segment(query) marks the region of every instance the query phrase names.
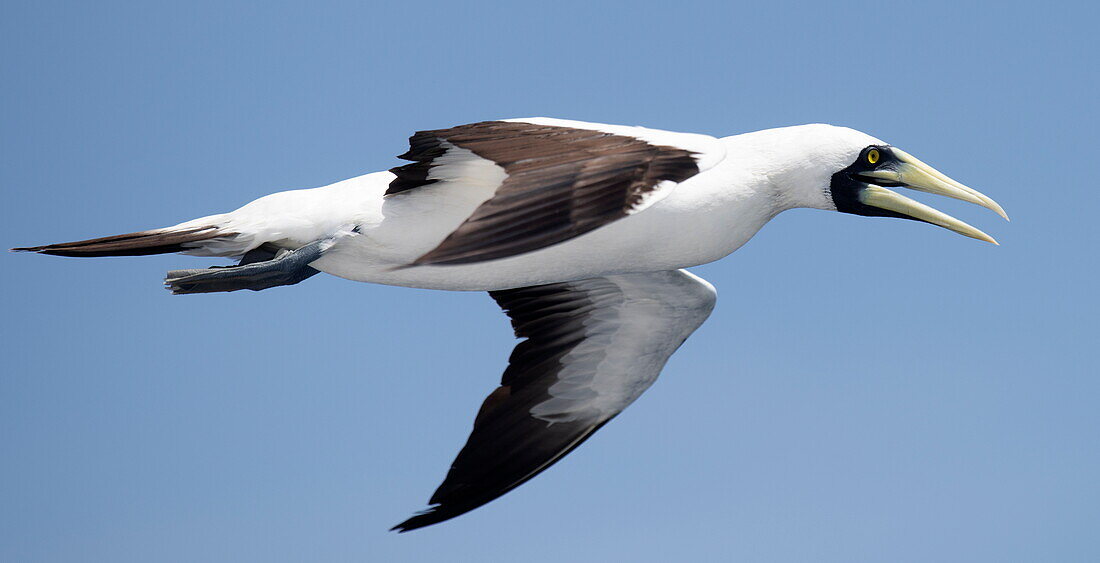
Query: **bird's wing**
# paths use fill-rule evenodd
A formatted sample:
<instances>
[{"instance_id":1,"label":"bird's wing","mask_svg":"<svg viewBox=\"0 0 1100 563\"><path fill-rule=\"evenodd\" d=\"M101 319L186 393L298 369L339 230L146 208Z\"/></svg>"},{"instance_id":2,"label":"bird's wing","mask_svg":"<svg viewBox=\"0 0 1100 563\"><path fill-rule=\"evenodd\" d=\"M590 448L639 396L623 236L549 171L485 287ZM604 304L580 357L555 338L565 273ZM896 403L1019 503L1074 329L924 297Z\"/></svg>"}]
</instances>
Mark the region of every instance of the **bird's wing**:
<instances>
[{"instance_id":1,"label":"bird's wing","mask_svg":"<svg viewBox=\"0 0 1100 563\"><path fill-rule=\"evenodd\" d=\"M445 479L429 501L433 506L394 527L402 532L434 524L468 512L510 491L560 460L641 395L653 383L669 357L709 315L715 303L715 291L709 283L683 270L599 277L577 281L489 292L511 319L517 336L525 338L513 351L500 386L487 397L475 419L473 431L453 463Z\"/></svg>"},{"instance_id":2,"label":"bird's wing","mask_svg":"<svg viewBox=\"0 0 1100 563\"><path fill-rule=\"evenodd\" d=\"M414 162L391 170L396 176L386 192L391 197L443 179L455 181L446 174L475 174L491 179L496 191L435 248L417 259L413 265L463 264L508 257L560 243L637 212L665 197L674 186L720 162L726 153L723 145L711 136L542 118L517 120L480 122L448 129L418 132L410 138L410 150L399 157Z\"/></svg>"}]
</instances>

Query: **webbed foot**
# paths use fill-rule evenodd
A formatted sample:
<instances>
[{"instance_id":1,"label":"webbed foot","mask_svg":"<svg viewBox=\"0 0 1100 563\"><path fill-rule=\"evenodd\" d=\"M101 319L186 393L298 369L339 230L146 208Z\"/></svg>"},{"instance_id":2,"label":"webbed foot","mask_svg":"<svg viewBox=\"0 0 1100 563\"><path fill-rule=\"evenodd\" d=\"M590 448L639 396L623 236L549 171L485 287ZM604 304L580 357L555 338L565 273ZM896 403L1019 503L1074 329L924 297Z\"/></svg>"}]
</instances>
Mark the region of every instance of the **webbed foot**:
<instances>
[{"instance_id":1,"label":"webbed foot","mask_svg":"<svg viewBox=\"0 0 1100 563\"><path fill-rule=\"evenodd\" d=\"M203 269L188 269L168 271L164 285L175 294L185 294L234 291L246 289L256 291L284 285L294 285L318 273L317 269L308 265L320 258L332 242L327 239L313 242L295 250L279 252L269 247L262 246L247 253L238 265Z\"/></svg>"}]
</instances>

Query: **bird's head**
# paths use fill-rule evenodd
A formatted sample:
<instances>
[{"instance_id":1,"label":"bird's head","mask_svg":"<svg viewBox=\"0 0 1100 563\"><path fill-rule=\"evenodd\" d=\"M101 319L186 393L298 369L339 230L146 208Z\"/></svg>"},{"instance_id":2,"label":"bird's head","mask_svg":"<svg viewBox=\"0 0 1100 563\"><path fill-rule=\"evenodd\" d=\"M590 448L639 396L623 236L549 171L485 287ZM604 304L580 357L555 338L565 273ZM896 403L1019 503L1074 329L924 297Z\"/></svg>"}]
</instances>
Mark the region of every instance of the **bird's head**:
<instances>
[{"instance_id":1,"label":"bird's head","mask_svg":"<svg viewBox=\"0 0 1100 563\"><path fill-rule=\"evenodd\" d=\"M827 125L807 125L786 128L769 143L773 149L787 152L796 145L797 162L788 162L781 176L788 189L796 190L795 206L816 207L860 215L904 218L937 225L969 237L997 244L993 238L975 227L889 189L901 187L945 196L981 205L1008 219L1004 209L989 197L952 179L908 153L871 136L852 129Z\"/></svg>"}]
</instances>

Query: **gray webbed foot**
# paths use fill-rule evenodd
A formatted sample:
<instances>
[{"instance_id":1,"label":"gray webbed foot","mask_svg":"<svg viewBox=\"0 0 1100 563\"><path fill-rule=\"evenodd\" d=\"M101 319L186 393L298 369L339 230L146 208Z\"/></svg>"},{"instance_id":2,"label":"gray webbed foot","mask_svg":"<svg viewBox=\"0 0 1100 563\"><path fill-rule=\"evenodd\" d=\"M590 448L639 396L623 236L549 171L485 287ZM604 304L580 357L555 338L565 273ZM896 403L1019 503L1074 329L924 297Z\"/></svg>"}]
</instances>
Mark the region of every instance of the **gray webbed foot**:
<instances>
[{"instance_id":1,"label":"gray webbed foot","mask_svg":"<svg viewBox=\"0 0 1100 563\"><path fill-rule=\"evenodd\" d=\"M296 284L318 273L317 269L308 265L318 259L331 244L329 239L310 243L298 249L278 254L275 248L265 245L251 251L244 255L239 265L196 269L172 270L166 275L165 286L175 294L183 294L236 291L246 289L256 291L284 285Z\"/></svg>"}]
</instances>

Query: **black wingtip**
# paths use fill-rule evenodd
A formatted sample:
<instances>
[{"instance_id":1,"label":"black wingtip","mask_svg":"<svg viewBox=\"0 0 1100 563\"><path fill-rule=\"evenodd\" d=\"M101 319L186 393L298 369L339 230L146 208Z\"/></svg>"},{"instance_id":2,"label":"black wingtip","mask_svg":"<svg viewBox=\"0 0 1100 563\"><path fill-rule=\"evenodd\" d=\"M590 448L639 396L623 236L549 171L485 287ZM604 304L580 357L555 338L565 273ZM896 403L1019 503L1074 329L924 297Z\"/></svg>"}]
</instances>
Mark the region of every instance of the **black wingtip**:
<instances>
[{"instance_id":1,"label":"black wingtip","mask_svg":"<svg viewBox=\"0 0 1100 563\"><path fill-rule=\"evenodd\" d=\"M451 515L444 515L437 512L440 507L436 506L417 513L411 517L389 529L398 533L404 533L429 526L457 516L457 514Z\"/></svg>"},{"instance_id":2,"label":"black wingtip","mask_svg":"<svg viewBox=\"0 0 1100 563\"><path fill-rule=\"evenodd\" d=\"M396 525L389 529L389 531L394 532L401 534L426 526L427 524L422 525L418 526L413 523L416 517L415 516Z\"/></svg>"},{"instance_id":3,"label":"black wingtip","mask_svg":"<svg viewBox=\"0 0 1100 563\"><path fill-rule=\"evenodd\" d=\"M390 531L395 531L399 533L403 533L433 525L458 517L488 502L488 499L473 503L464 503L455 505L435 504L391 528Z\"/></svg>"}]
</instances>

